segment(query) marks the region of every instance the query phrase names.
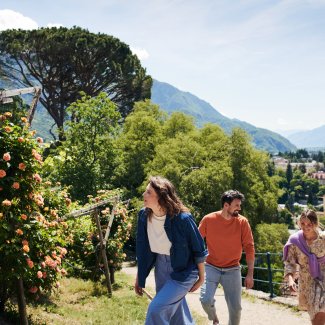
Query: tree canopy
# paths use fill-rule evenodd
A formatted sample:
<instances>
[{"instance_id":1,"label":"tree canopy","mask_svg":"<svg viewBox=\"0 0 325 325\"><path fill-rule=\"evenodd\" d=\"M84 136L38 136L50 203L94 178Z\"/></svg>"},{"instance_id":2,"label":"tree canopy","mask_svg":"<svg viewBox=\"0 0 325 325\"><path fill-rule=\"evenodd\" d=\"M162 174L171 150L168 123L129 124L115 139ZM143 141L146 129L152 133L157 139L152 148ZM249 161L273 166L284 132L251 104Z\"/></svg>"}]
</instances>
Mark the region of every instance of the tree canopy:
<instances>
[{"instance_id":1,"label":"tree canopy","mask_svg":"<svg viewBox=\"0 0 325 325\"><path fill-rule=\"evenodd\" d=\"M40 101L47 110L61 131L61 139L67 107L81 97L79 93L82 91L92 97L97 95L101 92L106 92L111 100L118 106L120 112L123 118L132 110L134 102L150 97L152 82L151 77L147 75L136 55L133 55L128 45L111 36L103 34L95 34L78 27L69 28L60 28L43 28L36 30L8 30L0 33L0 62L2 69L1 73L6 77L25 86L33 86L39 83L42 87L42 94Z\"/></svg>"}]
</instances>

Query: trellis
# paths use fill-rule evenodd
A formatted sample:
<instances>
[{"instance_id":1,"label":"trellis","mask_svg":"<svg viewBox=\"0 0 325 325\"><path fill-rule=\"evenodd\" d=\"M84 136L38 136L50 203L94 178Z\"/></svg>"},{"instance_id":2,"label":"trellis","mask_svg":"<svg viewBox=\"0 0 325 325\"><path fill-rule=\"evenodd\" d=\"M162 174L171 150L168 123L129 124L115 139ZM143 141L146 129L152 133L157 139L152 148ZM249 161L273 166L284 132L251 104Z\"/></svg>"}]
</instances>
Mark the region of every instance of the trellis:
<instances>
[{"instance_id":1,"label":"trellis","mask_svg":"<svg viewBox=\"0 0 325 325\"><path fill-rule=\"evenodd\" d=\"M4 90L0 91L0 103L9 103L13 102L13 101L12 97L25 94L32 93L34 94L34 96L30 105L30 106L27 117L29 125L32 122L37 104L38 101L40 97L42 88L40 87L32 87L28 88L24 88L8 90Z\"/></svg>"},{"instance_id":2,"label":"trellis","mask_svg":"<svg viewBox=\"0 0 325 325\"><path fill-rule=\"evenodd\" d=\"M75 218L81 217L87 215L92 215L96 222L96 226L98 231L100 248L100 253L97 259L94 273L99 267L101 260L103 260L104 268L104 272L106 280L106 284L108 292L108 296L111 297L112 295L112 290L107 257L106 252L106 246L110 233L111 228L113 223L116 207L120 203L124 203L128 207L130 200L120 202L120 198L117 194L117 196L101 201L78 210L76 210L64 216L63 219L70 218L74 217ZM103 237L102 228L100 222L99 214L100 208L101 208L109 204L109 203L113 203L113 206L105 233Z\"/></svg>"}]
</instances>

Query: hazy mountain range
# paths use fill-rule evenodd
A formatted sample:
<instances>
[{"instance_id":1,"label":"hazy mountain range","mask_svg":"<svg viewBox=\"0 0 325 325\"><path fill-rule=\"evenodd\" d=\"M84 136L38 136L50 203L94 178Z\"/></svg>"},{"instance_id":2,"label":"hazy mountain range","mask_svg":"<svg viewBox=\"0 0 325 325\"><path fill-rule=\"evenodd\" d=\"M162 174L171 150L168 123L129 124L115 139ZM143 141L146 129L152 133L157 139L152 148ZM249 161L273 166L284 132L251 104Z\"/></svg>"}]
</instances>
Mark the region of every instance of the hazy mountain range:
<instances>
[{"instance_id":1,"label":"hazy mountain range","mask_svg":"<svg viewBox=\"0 0 325 325\"><path fill-rule=\"evenodd\" d=\"M153 103L157 104L164 110L169 113L176 111L181 111L194 117L196 124L200 127L207 123L214 123L219 125L224 129L226 133L230 133L234 127L240 127L250 134L254 146L259 149L274 153L288 151L294 151L298 148L317 147L325 147L325 125L316 129L308 131L302 131L290 134L285 137L275 132L265 129L256 127L246 122L236 119L231 119L221 114L213 107L205 101L188 92L182 91L167 83L161 82L154 80L152 90L152 95L151 99ZM47 140L53 140L48 131L53 124L53 120L42 106L38 105L32 126L38 131L38 134ZM0 87L4 85L0 78ZM7 86L6 88L16 88Z\"/></svg>"},{"instance_id":2,"label":"hazy mountain range","mask_svg":"<svg viewBox=\"0 0 325 325\"><path fill-rule=\"evenodd\" d=\"M325 125L322 126L311 130L298 131L287 136L287 138L299 148L313 148L311 147L325 148Z\"/></svg>"}]
</instances>

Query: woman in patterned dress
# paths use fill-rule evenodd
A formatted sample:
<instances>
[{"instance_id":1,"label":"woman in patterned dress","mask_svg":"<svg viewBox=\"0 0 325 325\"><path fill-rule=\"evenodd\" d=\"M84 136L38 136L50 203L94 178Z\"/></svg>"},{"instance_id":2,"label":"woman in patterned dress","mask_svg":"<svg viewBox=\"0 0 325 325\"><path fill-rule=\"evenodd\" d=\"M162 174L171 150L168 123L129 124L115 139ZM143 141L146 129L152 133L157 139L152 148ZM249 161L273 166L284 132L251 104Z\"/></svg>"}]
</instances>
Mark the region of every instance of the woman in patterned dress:
<instances>
[{"instance_id":1,"label":"woman in patterned dress","mask_svg":"<svg viewBox=\"0 0 325 325\"><path fill-rule=\"evenodd\" d=\"M325 325L325 233L320 230L319 220L315 211L307 210L301 214L299 222L301 230L289 237L288 241L284 247L285 278L288 282L289 287L291 291L297 291L297 287L293 277L299 269L299 308L302 310L307 310L310 316L312 325Z\"/></svg>"}]
</instances>

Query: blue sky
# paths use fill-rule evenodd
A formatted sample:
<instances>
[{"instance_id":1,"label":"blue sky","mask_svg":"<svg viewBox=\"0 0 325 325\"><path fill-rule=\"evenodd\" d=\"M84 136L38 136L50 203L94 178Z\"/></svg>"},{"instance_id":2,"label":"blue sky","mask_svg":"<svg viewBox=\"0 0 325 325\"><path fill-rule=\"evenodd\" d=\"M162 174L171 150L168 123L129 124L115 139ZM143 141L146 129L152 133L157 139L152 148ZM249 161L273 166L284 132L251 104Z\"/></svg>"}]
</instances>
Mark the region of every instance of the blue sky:
<instances>
[{"instance_id":1,"label":"blue sky","mask_svg":"<svg viewBox=\"0 0 325 325\"><path fill-rule=\"evenodd\" d=\"M227 0L115 0L50 0L0 0L0 30L17 27L28 28L62 25L66 27L79 26L87 29L92 32L99 32L113 35L129 45L138 56L149 74L157 80L169 83L182 90L190 92L208 102L227 117L240 119L256 126L279 132L281 130L311 129L325 125L325 0L284 0L280 1L248 0L237 1Z\"/></svg>"}]
</instances>

